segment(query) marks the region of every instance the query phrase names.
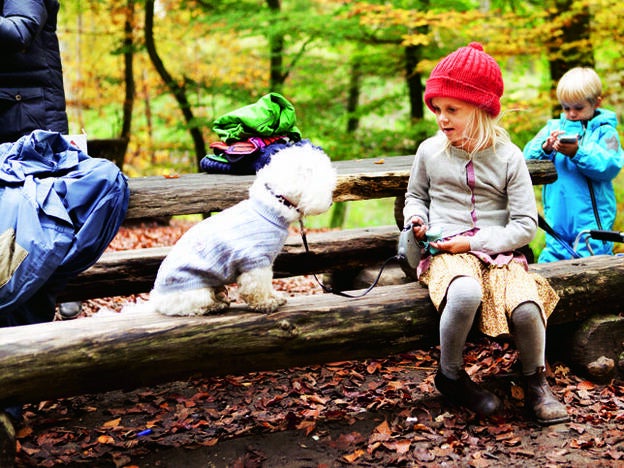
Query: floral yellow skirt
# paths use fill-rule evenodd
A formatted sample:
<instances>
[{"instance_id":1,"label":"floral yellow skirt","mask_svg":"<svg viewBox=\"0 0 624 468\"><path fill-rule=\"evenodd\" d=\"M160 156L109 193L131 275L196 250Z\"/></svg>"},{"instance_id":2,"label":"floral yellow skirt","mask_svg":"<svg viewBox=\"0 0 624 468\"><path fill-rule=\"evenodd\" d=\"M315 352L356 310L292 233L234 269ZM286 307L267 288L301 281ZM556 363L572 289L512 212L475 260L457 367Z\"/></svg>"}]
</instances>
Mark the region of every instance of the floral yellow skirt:
<instances>
[{"instance_id":1,"label":"floral yellow skirt","mask_svg":"<svg viewBox=\"0 0 624 468\"><path fill-rule=\"evenodd\" d=\"M508 321L516 307L524 302L533 301L539 306L545 324L560 299L546 279L537 274L528 272L520 262L512 261L502 266L485 263L471 253L462 254L441 254L433 257L428 267L419 278L420 282L428 287L431 299L438 312L445 298L448 287L452 280L460 276L474 277L482 285L483 297L479 319L479 328L482 333L494 337L510 333Z\"/></svg>"}]
</instances>

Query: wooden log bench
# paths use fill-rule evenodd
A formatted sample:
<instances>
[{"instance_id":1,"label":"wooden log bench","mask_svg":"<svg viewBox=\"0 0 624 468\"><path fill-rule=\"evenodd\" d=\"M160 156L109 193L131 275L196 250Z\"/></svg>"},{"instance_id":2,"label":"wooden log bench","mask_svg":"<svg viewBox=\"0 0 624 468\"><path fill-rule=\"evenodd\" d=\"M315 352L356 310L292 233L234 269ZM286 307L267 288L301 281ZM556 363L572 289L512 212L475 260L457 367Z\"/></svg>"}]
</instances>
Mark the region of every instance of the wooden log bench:
<instances>
[{"instance_id":1,"label":"wooden log bench","mask_svg":"<svg viewBox=\"0 0 624 468\"><path fill-rule=\"evenodd\" d=\"M330 294L295 297L275 313L267 315L251 312L240 305L222 315L202 317L168 317L156 314L124 312L73 320L32 325L0 330L0 403L20 403L116 389L128 389L185 378L196 373L211 376L284 368L349 359L380 357L433 345L438 339L438 316L428 298L427 290L415 282L378 287L362 298L350 299ZM624 308L619 291L624 285L624 258L616 256L597 256L584 259L531 265L531 269L545 276L561 296L560 303L550 320L549 326L564 326L608 313L621 314Z\"/></svg>"},{"instance_id":2,"label":"wooden log bench","mask_svg":"<svg viewBox=\"0 0 624 468\"><path fill-rule=\"evenodd\" d=\"M202 174L187 174L172 178L155 176L131 178L129 182L131 195L126 219L133 219L220 211L246 198L248 194L248 189L254 179L254 175L244 176ZM405 193L410 170L414 155L339 161L333 162L338 174L337 188L334 192L334 202L340 202L395 197ZM527 165L534 185L541 185L556 180L556 171L550 161L528 161Z\"/></svg>"},{"instance_id":3,"label":"wooden log bench","mask_svg":"<svg viewBox=\"0 0 624 468\"><path fill-rule=\"evenodd\" d=\"M217 212L225 209L246 198L254 176L240 176L205 174L186 174L178 178L152 177L133 178L129 180L131 194L126 220L178 215ZM311 255L306 255L301 239L295 236L289 239L275 266L276 278L336 270L355 270L381 262L395 252L398 229L388 226L380 229L369 228L309 235ZM59 296L59 301L65 301L133 294L150 291L159 265L170 248L154 248L105 253L95 265L75 278ZM413 156L393 156L386 158L340 161L334 163L338 173L338 181L334 196L334 202L344 202L404 196ZM553 182L556 178L555 168L549 161L529 161L528 165L534 185Z\"/></svg>"},{"instance_id":4,"label":"wooden log bench","mask_svg":"<svg viewBox=\"0 0 624 468\"><path fill-rule=\"evenodd\" d=\"M432 309L425 289L413 282L408 284L378 287L365 297L352 300L330 294L292 298L284 308L271 315L254 314L239 305L220 317L174 318L156 315L114 314L108 317L94 317L0 330L0 403L17 403L117 388L129 388L179 379L196 372L213 375L378 356L424 346L437 340L437 315ZM176 178L150 177L130 179L131 196L127 219L220 211L245 198L254 176L218 176L206 174L191 174ZM313 255L305 254L299 239L291 239L276 262L276 276L289 276L377 264L395 252L398 230L396 226L320 233L310 238ZM562 299L551 325L571 324L605 312L604 305L613 302L612 314L621 313L615 293L623 280L621 257L597 257L583 260L531 266L552 280ZM132 251L108 253L67 287L63 299L124 295L149 290L159 264L168 249L141 249ZM401 196L405 191L413 156L336 162L339 178L334 201L348 201ZM549 183L557 177L550 162L530 162L529 167L534 184Z\"/></svg>"}]
</instances>

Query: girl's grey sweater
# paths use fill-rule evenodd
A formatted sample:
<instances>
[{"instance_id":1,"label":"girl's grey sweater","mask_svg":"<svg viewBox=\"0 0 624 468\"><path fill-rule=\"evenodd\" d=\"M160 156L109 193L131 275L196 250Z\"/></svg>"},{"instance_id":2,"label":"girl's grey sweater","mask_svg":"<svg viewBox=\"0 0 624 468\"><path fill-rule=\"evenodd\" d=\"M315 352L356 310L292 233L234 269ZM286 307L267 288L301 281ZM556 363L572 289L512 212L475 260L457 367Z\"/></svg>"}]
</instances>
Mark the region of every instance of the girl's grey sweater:
<instances>
[{"instance_id":1,"label":"girl's grey sweater","mask_svg":"<svg viewBox=\"0 0 624 468\"><path fill-rule=\"evenodd\" d=\"M470 155L463 150L453 147L446 149L447 138L441 133L422 142L418 149L412 167L407 189L404 216L406 223L414 216L420 217L432 228L441 228L442 238L478 228L476 235L470 238L471 250L493 254L510 251L528 244L535 234L537 227L537 211L532 182L521 150L511 142L503 142L473 155L472 162L474 173L474 190L468 184Z\"/></svg>"}]
</instances>

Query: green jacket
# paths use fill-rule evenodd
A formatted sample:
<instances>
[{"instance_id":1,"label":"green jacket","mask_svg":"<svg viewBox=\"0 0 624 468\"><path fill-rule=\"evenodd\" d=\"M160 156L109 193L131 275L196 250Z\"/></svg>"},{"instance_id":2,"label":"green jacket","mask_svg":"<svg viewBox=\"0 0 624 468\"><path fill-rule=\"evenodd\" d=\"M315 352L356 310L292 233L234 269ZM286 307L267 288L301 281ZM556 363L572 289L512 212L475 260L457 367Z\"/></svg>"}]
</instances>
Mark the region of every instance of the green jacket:
<instances>
[{"instance_id":1,"label":"green jacket","mask_svg":"<svg viewBox=\"0 0 624 468\"><path fill-rule=\"evenodd\" d=\"M296 119L294 106L279 93L269 93L261 98L255 103L243 107L219 117L213 124L213 131L226 143L244 140L251 136L287 136L295 141L300 141L302 132L296 127Z\"/></svg>"}]
</instances>

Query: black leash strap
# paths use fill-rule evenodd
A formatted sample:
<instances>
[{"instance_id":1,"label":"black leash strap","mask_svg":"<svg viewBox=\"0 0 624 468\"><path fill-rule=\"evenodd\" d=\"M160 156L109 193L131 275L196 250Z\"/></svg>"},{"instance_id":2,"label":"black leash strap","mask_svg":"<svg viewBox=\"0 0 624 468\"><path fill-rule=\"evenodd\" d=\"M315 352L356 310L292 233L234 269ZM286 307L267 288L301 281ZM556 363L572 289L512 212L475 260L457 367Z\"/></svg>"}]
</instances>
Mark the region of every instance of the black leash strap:
<instances>
[{"instance_id":1,"label":"black leash strap","mask_svg":"<svg viewBox=\"0 0 624 468\"><path fill-rule=\"evenodd\" d=\"M581 258L581 255L572 248L548 223L542 215L538 213L538 224L540 228L541 228L558 241L562 247L564 247L569 254L574 258Z\"/></svg>"},{"instance_id":2,"label":"black leash strap","mask_svg":"<svg viewBox=\"0 0 624 468\"><path fill-rule=\"evenodd\" d=\"M593 239L611 242L616 242L620 243L624 242L624 232L613 231L599 230L589 230L589 236Z\"/></svg>"},{"instance_id":3,"label":"black leash strap","mask_svg":"<svg viewBox=\"0 0 624 468\"><path fill-rule=\"evenodd\" d=\"M394 260L399 260L398 255L395 255L384 261L376 278L370 286L362 293L355 295L350 294L343 291L338 291L322 283L318 278L316 274L313 275L315 279L324 292L349 298L357 298L362 297L367 294L377 285L385 267L389 263ZM308 244L306 234L302 218L299 220L301 235L305 250L307 254L311 254Z\"/></svg>"}]
</instances>

